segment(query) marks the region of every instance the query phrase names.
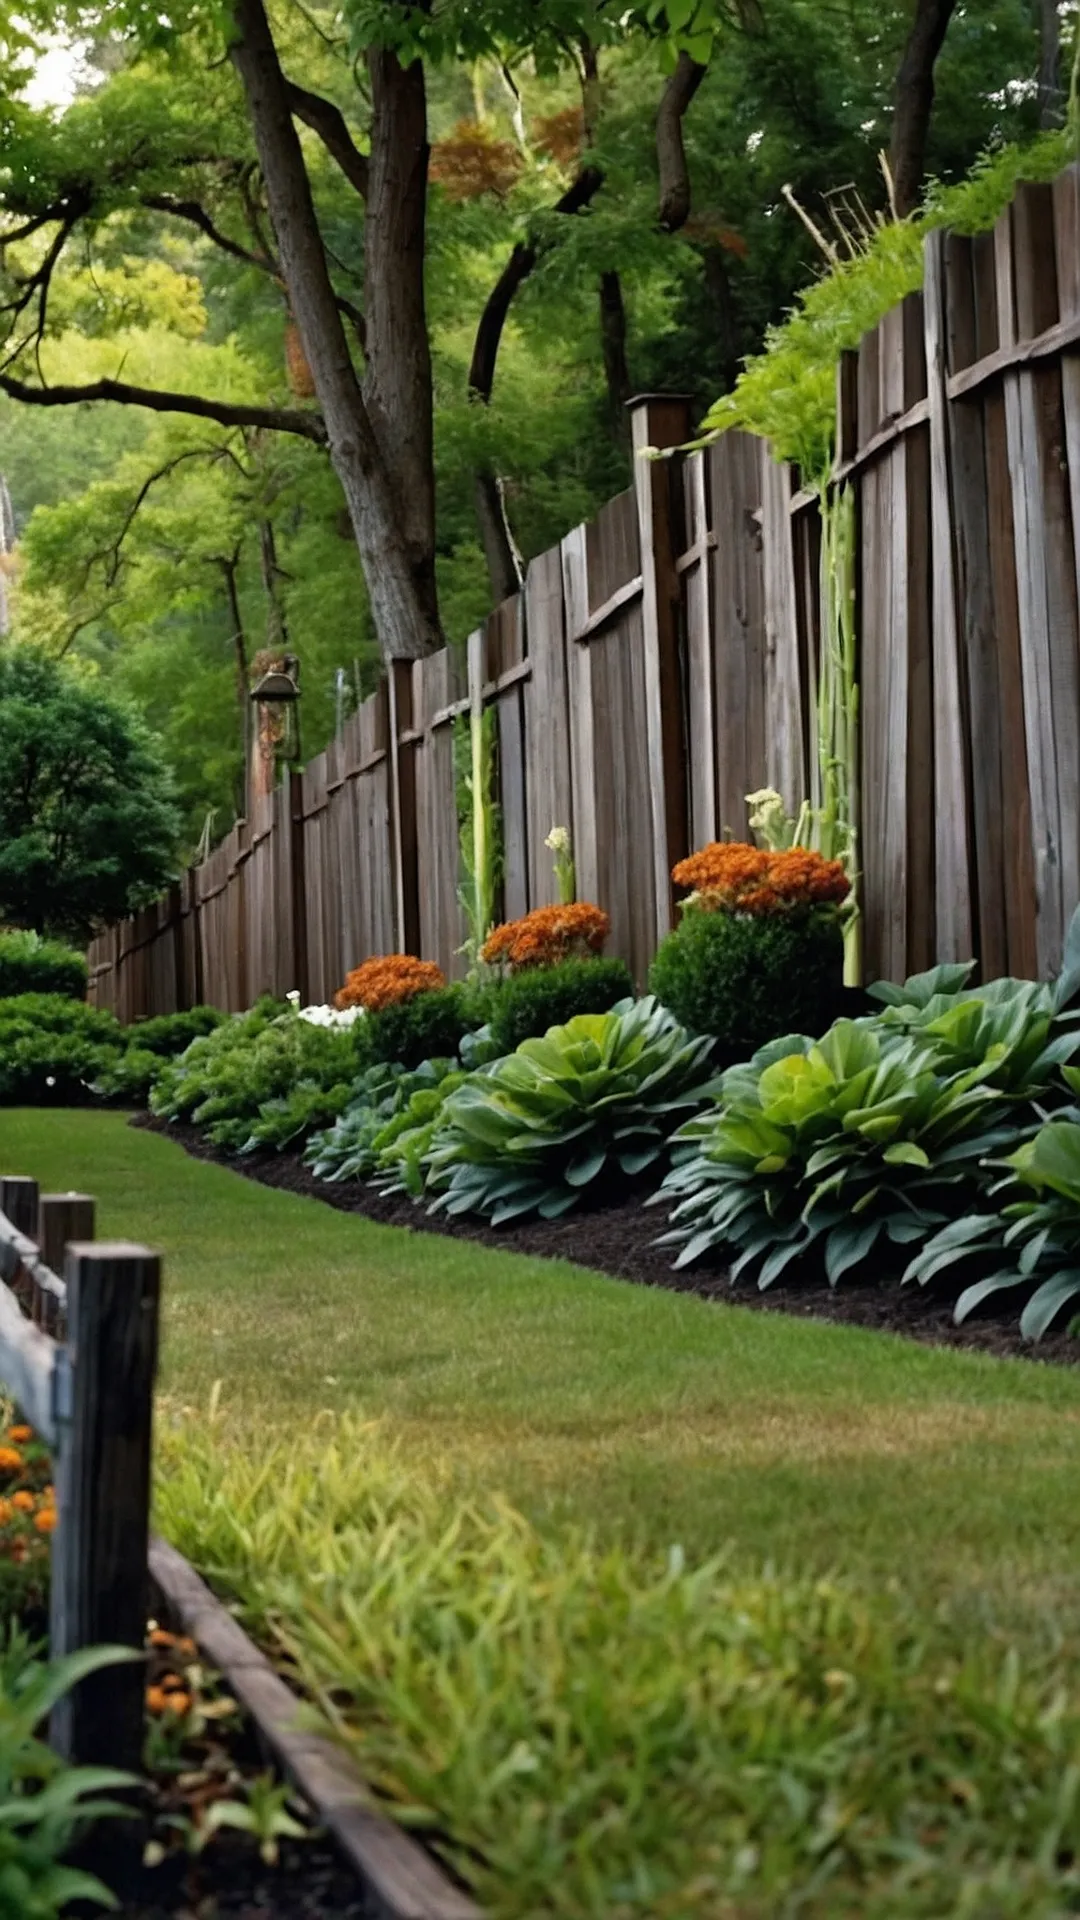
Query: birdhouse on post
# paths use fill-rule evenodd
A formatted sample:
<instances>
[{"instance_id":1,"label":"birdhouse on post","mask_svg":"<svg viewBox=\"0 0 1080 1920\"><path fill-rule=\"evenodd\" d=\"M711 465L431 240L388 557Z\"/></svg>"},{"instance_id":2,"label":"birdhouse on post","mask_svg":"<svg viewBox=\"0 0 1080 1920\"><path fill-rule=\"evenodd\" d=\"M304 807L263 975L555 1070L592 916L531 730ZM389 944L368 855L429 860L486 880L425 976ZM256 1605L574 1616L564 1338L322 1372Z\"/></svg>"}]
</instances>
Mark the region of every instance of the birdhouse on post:
<instances>
[{"instance_id":1,"label":"birdhouse on post","mask_svg":"<svg viewBox=\"0 0 1080 1920\"><path fill-rule=\"evenodd\" d=\"M278 760L290 745L298 752L299 729L290 719L291 712L299 698L299 659L293 654L274 655L263 652L256 656L253 665L257 678L250 695L256 718L252 741L252 763L250 771L250 801L273 792L276 781Z\"/></svg>"}]
</instances>

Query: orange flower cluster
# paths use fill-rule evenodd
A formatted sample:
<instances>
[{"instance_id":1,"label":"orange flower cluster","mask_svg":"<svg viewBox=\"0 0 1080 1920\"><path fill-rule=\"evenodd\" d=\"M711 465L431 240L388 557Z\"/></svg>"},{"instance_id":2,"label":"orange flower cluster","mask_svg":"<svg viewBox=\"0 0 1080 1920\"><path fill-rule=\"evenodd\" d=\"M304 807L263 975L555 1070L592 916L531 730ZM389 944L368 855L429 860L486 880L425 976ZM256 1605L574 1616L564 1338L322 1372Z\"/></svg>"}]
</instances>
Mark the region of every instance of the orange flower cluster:
<instances>
[{"instance_id":1,"label":"orange flower cluster","mask_svg":"<svg viewBox=\"0 0 1080 1920\"><path fill-rule=\"evenodd\" d=\"M31 1581L37 1569L44 1571L48 1558L47 1538L56 1528L55 1490L48 1479L49 1464L47 1451L27 1425L17 1424L7 1428L0 1440L0 1559L25 1569Z\"/></svg>"},{"instance_id":2,"label":"orange flower cluster","mask_svg":"<svg viewBox=\"0 0 1080 1920\"><path fill-rule=\"evenodd\" d=\"M422 961L411 955L396 954L373 958L350 972L344 986L335 996L335 1006L340 1010L359 1006L373 1012L408 999L420 993L446 986L445 976L435 963Z\"/></svg>"},{"instance_id":3,"label":"orange flower cluster","mask_svg":"<svg viewBox=\"0 0 1080 1920\"><path fill-rule=\"evenodd\" d=\"M147 1637L152 1667L158 1671L144 1692L147 1711L154 1716L174 1716L177 1720L185 1717L195 1704L195 1667L188 1667L183 1678L172 1669L173 1664L196 1663L199 1657L196 1643L189 1637L177 1635L151 1621Z\"/></svg>"},{"instance_id":4,"label":"orange flower cluster","mask_svg":"<svg viewBox=\"0 0 1080 1920\"><path fill-rule=\"evenodd\" d=\"M677 885L693 890L695 906L704 911L736 911L762 916L818 906L841 904L850 891L850 883L842 863L801 847L775 852L740 843L713 843L676 865L671 876Z\"/></svg>"},{"instance_id":5,"label":"orange flower cluster","mask_svg":"<svg viewBox=\"0 0 1080 1920\"><path fill-rule=\"evenodd\" d=\"M481 958L487 963L504 965L514 972L533 967L552 965L571 958L582 958L601 953L610 930L610 919L606 912L592 904L585 902L541 908L495 929L481 950Z\"/></svg>"}]
</instances>

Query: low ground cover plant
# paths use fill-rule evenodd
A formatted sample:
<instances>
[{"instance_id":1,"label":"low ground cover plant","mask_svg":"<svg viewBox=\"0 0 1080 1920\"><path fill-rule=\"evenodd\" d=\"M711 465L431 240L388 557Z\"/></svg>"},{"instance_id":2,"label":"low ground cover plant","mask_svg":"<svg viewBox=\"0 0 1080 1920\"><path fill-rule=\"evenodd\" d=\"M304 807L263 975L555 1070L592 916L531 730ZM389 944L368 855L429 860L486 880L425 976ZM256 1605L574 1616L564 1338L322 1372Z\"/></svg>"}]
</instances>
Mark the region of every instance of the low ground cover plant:
<instances>
[{"instance_id":1,"label":"low ground cover plant","mask_svg":"<svg viewBox=\"0 0 1080 1920\"><path fill-rule=\"evenodd\" d=\"M450 1089L449 1083L460 1084L464 1077L452 1059L427 1060L414 1070L383 1063L372 1066L361 1076L352 1102L333 1127L312 1135L304 1155L316 1178L332 1182L368 1178L401 1162L400 1140L406 1132L433 1119Z\"/></svg>"},{"instance_id":2,"label":"low ground cover plant","mask_svg":"<svg viewBox=\"0 0 1080 1920\"><path fill-rule=\"evenodd\" d=\"M918 1629L903 1601L828 1580L736 1574L673 1543L666 1551L593 1541L580 1527L541 1531L499 1500L471 1502L393 1453L368 1423L347 1416L319 1434L296 1432L249 1459L240 1434L190 1423L166 1431L158 1510L165 1531L233 1601L255 1634L296 1670L367 1778L460 1872L494 1920L549 1913L598 1920L737 1913L751 1920L855 1920L869 1913L1055 1920L1080 1898L1073 1782L1080 1764L1080 1694L1052 1655L1019 1657L1006 1641L932 1613Z\"/></svg>"},{"instance_id":3,"label":"low ground cover plant","mask_svg":"<svg viewBox=\"0 0 1080 1920\"><path fill-rule=\"evenodd\" d=\"M324 1027L300 1018L296 1010L265 999L247 1014L228 1021L191 1045L177 1062L165 1065L150 1094L151 1112L169 1121L187 1121L203 1130L214 1145L239 1154L262 1148L280 1149L335 1120L349 1105L368 1059L363 1021L347 1029Z\"/></svg>"},{"instance_id":4,"label":"low ground cover plant","mask_svg":"<svg viewBox=\"0 0 1080 1920\"><path fill-rule=\"evenodd\" d=\"M687 890L678 927L661 944L650 972L650 989L692 1031L712 1035L725 1059L744 1058L769 1040L792 1030L822 1031L835 1012L843 974L843 936L839 911L851 888L843 865L798 847L776 851L738 843L713 843L673 868L674 883Z\"/></svg>"},{"instance_id":5,"label":"low ground cover plant","mask_svg":"<svg viewBox=\"0 0 1080 1920\"><path fill-rule=\"evenodd\" d=\"M635 1180L661 1157L676 1116L700 1104L710 1072L711 1042L690 1036L653 998L622 1002L606 1014L581 1015L470 1075L447 1101L424 1158L427 1191L433 1198L433 1209L455 1214L478 1212L500 1224L534 1211L544 1218L558 1218L612 1173Z\"/></svg>"},{"instance_id":6,"label":"low ground cover plant","mask_svg":"<svg viewBox=\"0 0 1080 1920\"><path fill-rule=\"evenodd\" d=\"M79 1000L85 999L88 977L87 964L84 955L60 942L46 939L29 930L15 929L0 932L0 1001L30 993L63 995Z\"/></svg>"}]
</instances>

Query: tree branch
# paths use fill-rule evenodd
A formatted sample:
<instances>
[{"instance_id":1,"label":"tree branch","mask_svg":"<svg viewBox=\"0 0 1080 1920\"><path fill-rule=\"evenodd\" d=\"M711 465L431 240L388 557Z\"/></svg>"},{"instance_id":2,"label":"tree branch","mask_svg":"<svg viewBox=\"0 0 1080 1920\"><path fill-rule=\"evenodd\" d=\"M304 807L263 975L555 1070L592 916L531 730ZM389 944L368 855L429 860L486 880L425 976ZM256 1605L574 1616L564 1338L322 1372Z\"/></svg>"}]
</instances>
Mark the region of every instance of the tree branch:
<instances>
[{"instance_id":1,"label":"tree branch","mask_svg":"<svg viewBox=\"0 0 1080 1920\"><path fill-rule=\"evenodd\" d=\"M683 134L683 119L705 75L706 68L683 51L679 55L675 69L665 87L656 117L655 140L659 174L659 225L664 232L672 233L681 229L689 215L691 204L691 188Z\"/></svg>"},{"instance_id":2,"label":"tree branch","mask_svg":"<svg viewBox=\"0 0 1080 1920\"><path fill-rule=\"evenodd\" d=\"M287 95L291 113L316 133L326 149L360 197L366 199L368 190L369 166L367 158L355 145L341 110L332 102L291 81L286 81Z\"/></svg>"},{"instance_id":3,"label":"tree branch","mask_svg":"<svg viewBox=\"0 0 1080 1920\"><path fill-rule=\"evenodd\" d=\"M270 254L253 252L232 239L217 226L212 217L199 202L182 200L168 194L149 194L141 196L141 204L149 209L161 212L195 225L220 249L244 263L280 279L280 267Z\"/></svg>"},{"instance_id":4,"label":"tree branch","mask_svg":"<svg viewBox=\"0 0 1080 1920\"><path fill-rule=\"evenodd\" d=\"M200 396L134 386L107 378L88 385L36 387L0 373L0 391L21 402L41 406L62 406L104 401L143 407L155 412L180 413L211 420L228 427L253 426L296 435L323 447L327 444L326 426L320 413L222 402Z\"/></svg>"},{"instance_id":5,"label":"tree branch","mask_svg":"<svg viewBox=\"0 0 1080 1920\"><path fill-rule=\"evenodd\" d=\"M534 269L540 257L541 247L539 241L531 240L516 245L487 301L478 326L469 374L469 392L486 404L490 401L499 347L506 320L515 294ZM604 176L599 168L592 166L583 169L551 211L562 214L578 214L586 209L603 184Z\"/></svg>"}]
</instances>

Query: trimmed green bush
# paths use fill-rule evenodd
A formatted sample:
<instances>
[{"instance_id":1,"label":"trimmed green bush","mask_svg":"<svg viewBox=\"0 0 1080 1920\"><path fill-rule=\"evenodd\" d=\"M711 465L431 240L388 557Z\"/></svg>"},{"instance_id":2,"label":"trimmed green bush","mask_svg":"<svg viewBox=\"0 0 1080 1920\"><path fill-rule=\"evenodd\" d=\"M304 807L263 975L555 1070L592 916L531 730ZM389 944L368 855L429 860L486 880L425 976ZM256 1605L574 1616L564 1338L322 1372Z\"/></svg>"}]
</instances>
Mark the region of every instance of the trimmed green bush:
<instances>
[{"instance_id":1,"label":"trimmed green bush","mask_svg":"<svg viewBox=\"0 0 1080 1920\"><path fill-rule=\"evenodd\" d=\"M650 973L650 991L691 1031L712 1036L728 1059L746 1058L771 1040L790 1033L822 1034L833 1019L842 985L843 936L835 914L816 911L758 916L690 911L659 948Z\"/></svg>"},{"instance_id":2,"label":"trimmed green bush","mask_svg":"<svg viewBox=\"0 0 1080 1920\"><path fill-rule=\"evenodd\" d=\"M112 1014L59 994L27 994L0 1001L0 1105L77 1104L87 1099L91 1082L121 1059L124 1049L124 1032Z\"/></svg>"},{"instance_id":3,"label":"trimmed green bush","mask_svg":"<svg viewBox=\"0 0 1080 1920\"><path fill-rule=\"evenodd\" d=\"M628 968L622 960L597 957L565 961L553 966L532 968L510 976L492 991L488 1017L492 1044L500 1055L511 1053L526 1039L543 1036L551 1026L562 1026L581 1014L605 1013L622 1000L633 996L633 982Z\"/></svg>"},{"instance_id":4,"label":"trimmed green bush","mask_svg":"<svg viewBox=\"0 0 1080 1920\"><path fill-rule=\"evenodd\" d=\"M28 930L0 931L0 1000L31 993L54 994L81 1000L85 999L88 977L87 963L83 955L59 941L47 940Z\"/></svg>"},{"instance_id":5,"label":"trimmed green bush","mask_svg":"<svg viewBox=\"0 0 1080 1920\"><path fill-rule=\"evenodd\" d=\"M458 983L419 994L368 1014L365 1024L372 1060L398 1064L413 1071L428 1059L456 1057L464 1037L480 1028L488 1014L485 994L464 984Z\"/></svg>"},{"instance_id":6,"label":"trimmed green bush","mask_svg":"<svg viewBox=\"0 0 1080 1920\"><path fill-rule=\"evenodd\" d=\"M130 1046L163 1058L174 1058L183 1053L194 1040L211 1033L230 1017L217 1008L204 1005L180 1012L143 1019L124 1031Z\"/></svg>"}]
</instances>

